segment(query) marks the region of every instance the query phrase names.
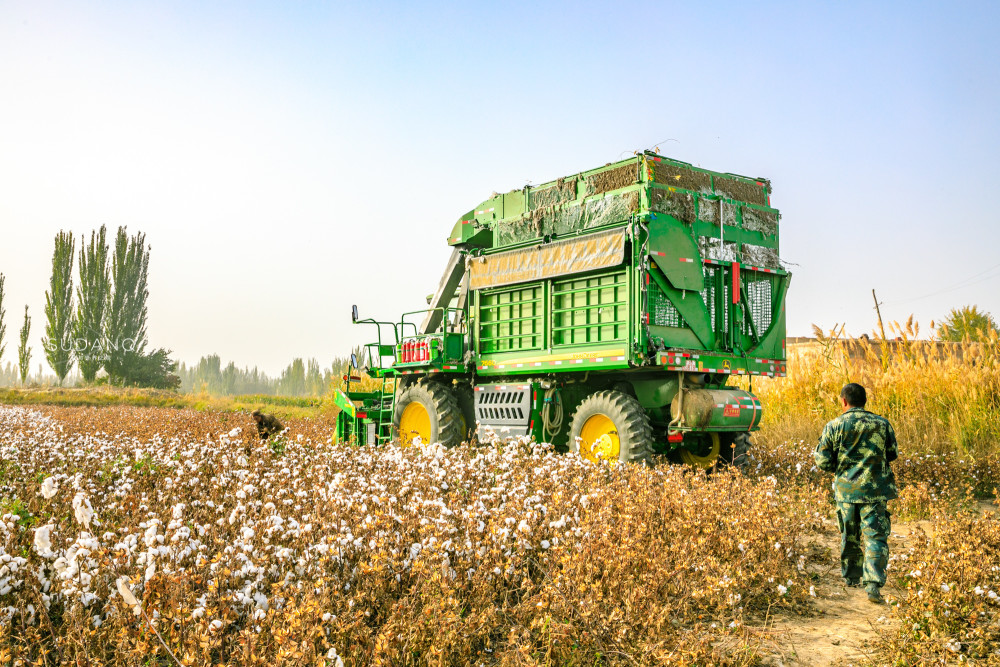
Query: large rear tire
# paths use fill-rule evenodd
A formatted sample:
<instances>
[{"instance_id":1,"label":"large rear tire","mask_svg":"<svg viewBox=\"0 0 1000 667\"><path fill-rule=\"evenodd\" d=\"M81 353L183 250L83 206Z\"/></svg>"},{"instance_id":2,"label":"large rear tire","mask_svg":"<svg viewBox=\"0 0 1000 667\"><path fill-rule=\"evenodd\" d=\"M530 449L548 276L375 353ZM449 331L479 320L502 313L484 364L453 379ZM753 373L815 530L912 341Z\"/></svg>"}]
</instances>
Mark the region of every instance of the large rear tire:
<instances>
[{"instance_id":1,"label":"large rear tire","mask_svg":"<svg viewBox=\"0 0 1000 667\"><path fill-rule=\"evenodd\" d=\"M571 423L569 439L569 449L590 460L617 460L621 462L646 462L652 457L652 431L648 415L636 398L618 391L606 390L594 393L584 399L574 413Z\"/></svg>"},{"instance_id":2,"label":"large rear tire","mask_svg":"<svg viewBox=\"0 0 1000 667\"><path fill-rule=\"evenodd\" d=\"M397 400L393 418L394 430L397 434L401 445L409 447L418 436L423 444L427 444L439 442L448 448L461 443L465 426L457 398L451 388L441 383L421 381L404 389Z\"/></svg>"}]
</instances>

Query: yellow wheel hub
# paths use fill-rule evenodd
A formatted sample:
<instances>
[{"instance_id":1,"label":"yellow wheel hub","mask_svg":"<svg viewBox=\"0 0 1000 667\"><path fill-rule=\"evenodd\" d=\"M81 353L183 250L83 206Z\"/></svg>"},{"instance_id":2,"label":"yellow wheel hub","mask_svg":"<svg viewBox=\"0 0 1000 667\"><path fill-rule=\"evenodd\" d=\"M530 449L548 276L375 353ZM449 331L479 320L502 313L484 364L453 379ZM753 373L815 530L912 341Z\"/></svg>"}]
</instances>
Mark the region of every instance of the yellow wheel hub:
<instances>
[{"instance_id":1,"label":"yellow wheel hub","mask_svg":"<svg viewBox=\"0 0 1000 667\"><path fill-rule=\"evenodd\" d=\"M611 419L604 415L598 414L590 417L584 424L580 433L580 455L591 461L606 460L618 460L620 452L620 443L617 428Z\"/></svg>"},{"instance_id":2,"label":"yellow wheel hub","mask_svg":"<svg viewBox=\"0 0 1000 667\"><path fill-rule=\"evenodd\" d=\"M419 437L424 445L430 444L431 430L430 415L424 406L417 402L411 402L404 409L400 418L399 433L401 446L412 446L414 438Z\"/></svg>"},{"instance_id":3,"label":"yellow wheel hub","mask_svg":"<svg viewBox=\"0 0 1000 667\"><path fill-rule=\"evenodd\" d=\"M687 449L680 449L680 455L683 462L692 466L704 469L709 469L715 464L720 454L720 437L718 433L711 432L707 434L710 446L705 454L697 454Z\"/></svg>"}]
</instances>

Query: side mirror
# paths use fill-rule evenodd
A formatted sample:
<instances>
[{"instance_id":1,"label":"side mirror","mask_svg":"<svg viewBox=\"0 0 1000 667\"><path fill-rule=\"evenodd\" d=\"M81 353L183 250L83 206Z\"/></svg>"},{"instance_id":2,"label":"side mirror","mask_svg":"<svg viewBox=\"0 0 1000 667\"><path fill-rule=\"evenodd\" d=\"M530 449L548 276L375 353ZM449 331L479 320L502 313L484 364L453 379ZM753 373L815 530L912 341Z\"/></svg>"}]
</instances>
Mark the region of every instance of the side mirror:
<instances>
[{"instance_id":1,"label":"side mirror","mask_svg":"<svg viewBox=\"0 0 1000 667\"><path fill-rule=\"evenodd\" d=\"M351 367L355 369L359 368L358 367L358 361L356 353L352 353L350 359Z\"/></svg>"},{"instance_id":2,"label":"side mirror","mask_svg":"<svg viewBox=\"0 0 1000 667\"><path fill-rule=\"evenodd\" d=\"M356 305L352 305L352 322L357 322L359 318L359 316L358 309Z\"/></svg>"}]
</instances>

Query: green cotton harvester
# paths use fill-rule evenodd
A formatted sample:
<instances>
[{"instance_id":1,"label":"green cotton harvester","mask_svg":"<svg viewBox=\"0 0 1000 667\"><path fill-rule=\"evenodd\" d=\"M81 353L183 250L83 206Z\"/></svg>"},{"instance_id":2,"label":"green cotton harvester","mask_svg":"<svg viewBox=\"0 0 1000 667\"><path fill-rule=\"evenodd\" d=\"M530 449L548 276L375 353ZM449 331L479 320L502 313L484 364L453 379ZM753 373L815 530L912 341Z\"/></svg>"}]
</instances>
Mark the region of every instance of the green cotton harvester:
<instances>
[{"instance_id":1,"label":"green cotton harvester","mask_svg":"<svg viewBox=\"0 0 1000 667\"><path fill-rule=\"evenodd\" d=\"M338 424L338 439L367 445L397 439L406 445L416 438L449 446L485 434L528 436L592 458L642 461L659 452L703 468L721 461L740 463L763 414L760 402L752 393L729 383L734 376L783 376L786 370L784 301L790 278L779 260L779 212L770 206L770 181L710 171L649 152L540 185L496 195L460 217L447 239L454 252L428 307L391 321L360 319L355 306L352 320L377 327L378 340L366 346L365 367L379 390L354 392L349 379L338 399L344 408Z\"/></svg>"}]
</instances>

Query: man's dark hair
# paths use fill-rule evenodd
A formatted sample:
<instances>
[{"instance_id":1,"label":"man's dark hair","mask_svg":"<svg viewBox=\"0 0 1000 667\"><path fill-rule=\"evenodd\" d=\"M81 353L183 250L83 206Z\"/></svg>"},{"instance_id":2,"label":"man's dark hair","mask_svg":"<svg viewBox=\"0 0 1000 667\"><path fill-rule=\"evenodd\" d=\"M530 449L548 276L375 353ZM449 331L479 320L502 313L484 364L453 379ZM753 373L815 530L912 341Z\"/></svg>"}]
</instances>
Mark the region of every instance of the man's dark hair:
<instances>
[{"instance_id":1,"label":"man's dark hair","mask_svg":"<svg viewBox=\"0 0 1000 667\"><path fill-rule=\"evenodd\" d=\"M867 397L865 388L859 384L855 383L849 383L841 390L840 397L843 399L852 407L864 407L867 401Z\"/></svg>"}]
</instances>

